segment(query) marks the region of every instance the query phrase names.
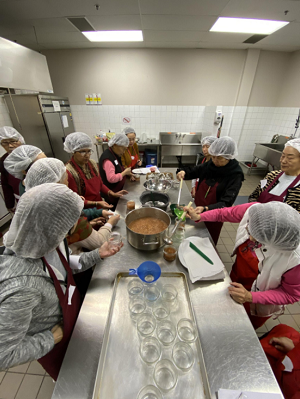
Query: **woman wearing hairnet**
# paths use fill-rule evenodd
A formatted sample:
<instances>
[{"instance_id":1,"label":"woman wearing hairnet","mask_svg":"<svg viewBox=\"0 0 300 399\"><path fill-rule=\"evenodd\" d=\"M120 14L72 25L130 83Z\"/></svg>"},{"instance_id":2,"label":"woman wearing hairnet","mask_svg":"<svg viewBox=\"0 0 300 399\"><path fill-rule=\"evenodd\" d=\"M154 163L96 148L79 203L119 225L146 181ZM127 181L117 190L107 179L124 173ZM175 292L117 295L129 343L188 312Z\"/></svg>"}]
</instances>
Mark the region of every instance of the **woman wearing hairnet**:
<instances>
[{"instance_id":1,"label":"woman wearing hairnet","mask_svg":"<svg viewBox=\"0 0 300 399\"><path fill-rule=\"evenodd\" d=\"M66 165L68 176L69 188L85 198L84 204L85 208L92 207L113 208L110 204L114 198L123 196L125 194L120 191L116 193L108 188L106 184L103 184L99 171L97 163L94 160L90 159L92 152L92 141L87 134L80 132L68 134L64 143L64 150L67 152L72 154L72 158ZM106 198L108 202L102 200L101 193Z\"/></svg>"},{"instance_id":2,"label":"woman wearing hairnet","mask_svg":"<svg viewBox=\"0 0 300 399\"><path fill-rule=\"evenodd\" d=\"M127 136L123 134L115 134L108 143L109 148L104 151L99 160L99 167L101 176L104 183L108 187L113 191L117 192L123 189L127 175L131 177L132 175L130 166L125 169L123 168L121 158L127 149L129 145L129 140ZM113 203L116 204L117 200Z\"/></svg>"},{"instance_id":3,"label":"woman wearing hairnet","mask_svg":"<svg viewBox=\"0 0 300 399\"><path fill-rule=\"evenodd\" d=\"M79 217L83 207L83 200L63 184L48 183L31 189L21 197L8 233L4 236L6 249L0 259L0 366L2 370L37 359L53 379L57 378L80 308L80 296L72 275L76 271L84 271L103 260L119 251L110 248L107 242L101 248L77 257L69 256L69 252L64 240L65 236L73 229Z\"/></svg>"},{"instance_id":4,"label":"woman wearing hairnet","mask_svg":"<svg viewBox=\"0 0 300 399\"><path fill-rule=\"evenodd\" d=\"M68 236L67 240L70 248L73 254L78 254L83 252L83 248L89 250L93 250L100 247L104 242L109 240L112 228L116 225L120 218L120 215L113 215L113 213L109 211L100 209L101 213L99 216L103 216L106 219L110 215L112 215L107 223L97 231L92 226L98 227L98 218L97 218L89 223L85 214L86 210L83 210L82 214L77 223L76 228L72 234ZM34 187L47 183L59 183L68 185L68 182L66 168L62 161L54 158L46 158L38 160L34 163L28 172L24 181L25 185L27 191Z\"/></svg>"},{"instance_id":5,"label":"woman wearing hairnet","mask_svg":"<svg viewBox=\"0 0 300 399\"><path fill-rule=\"evenodd\" d=\"M0 159L1 184L4 196L5 204L9 211L14 211L16 202L19 198L19 188L20 180L16 178L5 170L4 165L4 161L13 150L18 147L25 143L24 139L18 131L12 127L8 126L0 127L0 141L1 145L6 152Z\"/></svg>"},{"instance_id":6,"label":"woman wearing hairnet","mask_svg":"<svg viewBox=\"0 0 300 399\"><path fill-rule=\"evenodd\" d=\"M237 154L237 147L235 141L229 137L223 137L214 141L210 146L208 151L212 158L206 163L198 165L191 169L187 167L177 171L177 176L178 180L183 179L188 180L195 179L199 179L195 196L195 203L197 207L197 212L200 213L215 209L227 207L231 207L235 200L241 187L244 176L241 168L238 162L235 158ZM222 222L205 223L215 244L217 244L218 240L223 224Z\"/></svg>"},{"instance_id":7,"label":"woman wearing hairnet","mask_svg":"<svg viewBox=\"0 0 300 399\"><path fill-rule=\"evenodd\" d=\"M249 197L249 202L257 202L264 203L274 201L284 202L291 206L300 212L300 138L290 140L286 143L280 159L281 166L281 170L268 173Z\"/></svg>"},{"instance_id":8,"label":"woman wearing hairnet","mask_svg":"<svg viewBox=\"0 0 300 399\"><path fill-rule=\"evenodd\" d=\"M139 151L138 146L136 142L136 134L134 129L130 127L123 129L123 132L127 137L129 141L129 145L127 149L121 157L122 165L126 168L131 167L129 168L133 169L142 165L142 163L139 156ZM134 176L133 175L130 179L134 181Z\"/></svg>"},{"instance_id":9,"label":"woman wearing hairnet","mask_svg":"<svg viewBox=\"0 0 300 399\"><path fill-rule=\"evenodd\" d=\"M203 157L200 157L198 164L203 164L211 159L211 155L209 154L208 150L211 144L216 140L217 140L217 137L213 136L205 136L201 141L201 142ZM192 189L191 194L194 199L197 188L198 183L198 179L193 179L192 182Z\"/></svg>"},{"instance_id":10,"label":"woman wearing hairnet","mask_svg":"<svg viewBox=\"0 0 300 399\"><path fill-rule=\"evenodd\" d=\"M202 214L197 213L193 208L189 210L190 217L194 220L207 222L211 221L240 223L237 233L233 254L237 256L230 275L232 282L229 292L233 299L240 303L244 303L246 310L255 329L260 327L271 315L281 315L284 311L284 306L300 300L300 215L296 210L286 204L278 202L270 202L265 204L256 203L239 205L231 208L216 209Z\"/></svg>"},{"instance_id":11,"label":"woman wearing hairnet","mask_svg":"<svg viewBox=\"0 0 300 399\"><path fill-rule=\"evenodd\" d=\"M11 152L11 154L6 158L4 162L4 166L8 173L9 173L19 180L19 195L21 196L25 191L25 187L23 183L23 179L25 178L27 172L34 162L39 159L46 158L46 155L42 151L42 150L34 146L28 145L22 145Z\"/></svg>"}]
</instances>

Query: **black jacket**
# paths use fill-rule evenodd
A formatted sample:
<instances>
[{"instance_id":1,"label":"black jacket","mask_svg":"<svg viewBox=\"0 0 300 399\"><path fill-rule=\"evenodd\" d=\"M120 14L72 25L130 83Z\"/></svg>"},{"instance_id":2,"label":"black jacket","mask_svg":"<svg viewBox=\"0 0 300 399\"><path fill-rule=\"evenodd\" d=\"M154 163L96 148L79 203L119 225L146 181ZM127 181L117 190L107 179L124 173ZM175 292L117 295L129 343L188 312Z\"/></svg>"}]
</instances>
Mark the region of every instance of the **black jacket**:
<instances>
[{"instance_id":1,"label":"black jacket","mask_svg":"<svg viewBox=\"0 0 300 399\"><path fill-rule=\"evenodd\" d=\"M208 186L214 186L217 181L219 183L216 190L217 203L208 205L209 210L232 206L235 201L244 180L244 174L237 160L233 159L224 167L216 167L211 160L209 162L192 167L187 167L177 170L176 173L182 170L186 172L184 180L199 179L198 189L201 182L205 181Z\"/></svg>"}]
</instances>

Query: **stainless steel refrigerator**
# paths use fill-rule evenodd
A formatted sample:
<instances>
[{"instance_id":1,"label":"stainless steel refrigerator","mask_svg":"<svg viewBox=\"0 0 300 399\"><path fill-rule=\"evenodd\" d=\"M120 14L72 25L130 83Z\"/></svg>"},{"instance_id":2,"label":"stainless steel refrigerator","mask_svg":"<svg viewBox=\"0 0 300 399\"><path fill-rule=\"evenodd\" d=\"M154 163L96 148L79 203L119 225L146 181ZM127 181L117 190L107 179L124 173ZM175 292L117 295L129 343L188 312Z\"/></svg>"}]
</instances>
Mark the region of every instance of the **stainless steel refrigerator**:
<instances>
[{"instance_id":1,"label":"stainless steel refrigerator","mask_svg":"<svg viewBox=\"0 0 300 399\"><path fill-rule=\"evenodd\" d=\"M69 160L70 155L63 150L63 143L67 135L75 131L68 97L59 97L51 95L25 94L4 95L13 125L24 137L26 144L33 145L41 149L49 157L55 157L65 162Z\"/></svg>"}]
</instances>

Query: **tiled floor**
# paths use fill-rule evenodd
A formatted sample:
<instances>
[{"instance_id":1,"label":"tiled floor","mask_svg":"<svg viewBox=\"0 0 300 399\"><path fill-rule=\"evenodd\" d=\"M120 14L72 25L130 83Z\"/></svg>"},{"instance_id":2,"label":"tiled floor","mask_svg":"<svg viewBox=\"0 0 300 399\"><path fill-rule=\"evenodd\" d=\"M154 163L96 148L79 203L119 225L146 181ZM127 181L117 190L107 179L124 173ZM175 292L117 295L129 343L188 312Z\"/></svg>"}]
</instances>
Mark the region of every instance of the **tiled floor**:
<instances>
[{"instance_id":1,"label":"tiled floor","mask_svg":"<svg viewBox=\"0 0 300 399\"><path fill-rule=\"evenodd\" d=\"M35 361L28 364L15 367L4 372L0 372L0 399L50 399L55 385L51 377L49 377L38 363ZM221 258L228 272L231 270L234 259L230 256L232 252L237 228L239 224L224 223L220 238L217 247ZM287 306L286 314L281 316L276 320L269 319L264 326L257 330L257 335L259 336L270 330L275 324L283 323L291 326L300 332L300 303ZM247 175L239 194L241 196L248 196L254 190L262 176L255 175L251 176ZM4 226L1 232L5 232L8 226Z\"/></svg>"}]
</instances>

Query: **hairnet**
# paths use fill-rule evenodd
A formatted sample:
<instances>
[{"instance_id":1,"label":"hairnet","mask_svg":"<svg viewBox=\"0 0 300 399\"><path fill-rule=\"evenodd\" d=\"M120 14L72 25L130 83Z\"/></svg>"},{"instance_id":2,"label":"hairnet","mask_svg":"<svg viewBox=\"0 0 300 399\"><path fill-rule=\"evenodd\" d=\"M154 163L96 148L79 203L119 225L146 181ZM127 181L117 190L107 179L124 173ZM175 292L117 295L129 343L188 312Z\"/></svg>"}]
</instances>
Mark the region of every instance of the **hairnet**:
<instances>
[{"instance_id":1,"label":"hairnet","mask_svg":"<svg viewBox=\"0 0 300 399\"><path fill-rule=\"evenodd\" d=\"M209 148L208 152L213 156L221 156L227 159L233 159L238 155L237 146L235 142L232 138L226 136L218 139L213 142Z\"/></svg>"},{"instance_id":2,"label":"hairnet","mask_svg":"<svg viewBox=\"0 0 300 399\"><path fill-rule=\"evenodd\" d=\"M129 145L129 140L127 136L123 134L116 134L109 140L108 145L110 147L111 147L115 144L121 146L128 147Z\"/></svg>"},{"instance_id":3,"label":"hairnet","mask_svg":"<svg viewBox=\"0 0 300 399\"><path fill-rule=\"evenodd\" d=\"M69 153L74 153L82 149L92 149L93 144L91 138L86 134L82 132L77 132L67 135L67 136L64 143L64 150Z\"/></svg>"},{"instance_id":4,"label":"hairnet","mask_svg":"<svg viewBox=\"0 0 300 399\"><path fill-rule=\"evenodd\" d=\"M297 139L294 139L287 141L286 145L285 143L285 148L289 146L293 147L294 148L300 153L300 138L295 138Z\"/></svg>"},{"instance_id":5,"label":"hairnet","mask_svg":"<svg viewBox=\"0 0 300 399\"><path fill-rule=\"evenodd\" d=\"M74 225L80 216L84 203L82 199L65 185L53 183L46 183L41 186L35 187L25 193L20 199L14 216L8 232L5 236L5 246L13 251L17 256L25 258L40 258L52 251L62 242L68 232Z\"/></svg>"},{"instance_id":6,"label":"hairnet","mask_svg":"<svg viewBox=\"0 0 300 399\"><path fill-rule=\"evenodd\" d=\"M124 129L122 133L125 133L123 134L127 135L131 133L132 133L136 134L135 130L131 127L128 127Z\"/></svg>"},{"instance_id":7,"label":"hairnet","mask_svg":"<svg viewBox=\"0 0 300 399\"><path fill-rule=\"evenodd\" d=\"M10 174L19 179L23 179L24 175L22 171L26 171L29 166L33 163L38 155L42 153L42 150L34 146L28 145L23 145L18 147L12 151L4 161L4 167Z\"/></svg>"},{"instance_id":8,"label":"hairnet","mask_svg":"<svg viewBox=\"0 0 300 399\"><path fill-rule=\"evenodd\" d=\"M47 183L60 183L66 173L66 168L63 162L55 158L44 158L36 161L31 167L28 172L24 181L26 191L36 186Z\"/></svg>"},{"instance_id":9,"label":"hairnet","mask_svg":"<svg viewBox=\"0 0 300 399\"><path fill-rule=\"evenodd\" d=\"M264 204L254 204L249 209L249 233L260 243L280 251L291 251L296 249L300 242L300 215L296 210L287 204L275 201L277 202L271 202Z\"/></svg>"},{"instance_id":10,"label":"hairnet","mask_svg":"<svg viewBox=\"0 0 300 399\"><path fill-rule=\"evenodd\" d=\"M202 146L206 145L210 146L213 142L217 140L217 137L213 136L208 136L204 137L201 141L201 144Z\"/></svg>"},{"instance_id":11,"label":"hairnet","mask_svg":"<svg viewBox=\"0 0 300 399\"><path fill-rule=\"evenodd\" d=\"M5 139L17 139L23 144L25 144L25 141L23 137L15 128L9 126L5 126L0 128L0 142Z\"/></svg>"}]
</instances>

